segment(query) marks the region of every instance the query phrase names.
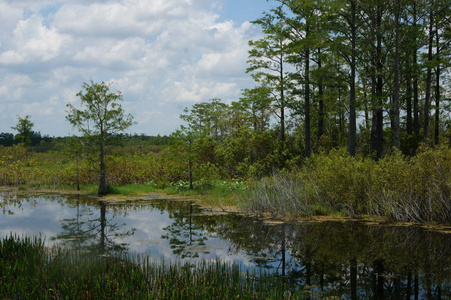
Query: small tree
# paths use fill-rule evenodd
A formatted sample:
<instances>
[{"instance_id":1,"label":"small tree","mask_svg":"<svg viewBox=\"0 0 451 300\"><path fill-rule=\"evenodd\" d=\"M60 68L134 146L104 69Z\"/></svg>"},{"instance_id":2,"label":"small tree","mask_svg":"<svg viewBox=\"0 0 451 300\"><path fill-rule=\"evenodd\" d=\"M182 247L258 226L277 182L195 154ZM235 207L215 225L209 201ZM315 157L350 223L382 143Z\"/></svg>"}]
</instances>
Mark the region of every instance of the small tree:
<instances>
[{"instance_id":1,"label":"small tree","mask_svg":"<svg viewBox=\"0 0 451 300\"><path fill-rule=\"evenodd\" d=\"M98 157L98 169L100 176L98 195L101 196L108 194L108 187L106 181L105 148L107 141L114 135L124 130L133 124L133 118L130 114L126 115L120 104L118 102L123 100L121 92L110 92L109 85L103 82L99 84L91 82L90 84L84 83L81 90L77 95L81 101L81 108L77 109L70 103L66 104L68 109L66 119L83 134L86 145L92 146L97 153Z\"/></svg>"},{"instance_id":2,"label":"small tree","mask_svg":"<svg viewBox=\"0 0 451 300\"><path fill-rule=\"evenodd\" d=\"M177 153L178 157L182 153L183 159L187 159L188 163L189 185L189 189L194 189L193 182L193 165L195 158L195 154L193 151L193 145L195 141L199 138L199 133L194 131L189 127L181 126L180 129L175 131L171 136L175 141L172 145L174 149L178 148L181 153Z\"/></svg>"},{"instance_id":3,"label":"small tree","mask_svg":"<svg viewBox=\"0 0 451 300\"><path fill-rule=\"evenodd\" d=\"M11 127L11 129L15 130L19 133L16 136L17 139L21 140L24 146L26 147L30 144L31 140L32 133L32 128L34 125L30 120L30 115L28 115L24 117L26 118L22 118L18 116L17 115L18 123L15 127Z\"/></svg>"}]
</instances>

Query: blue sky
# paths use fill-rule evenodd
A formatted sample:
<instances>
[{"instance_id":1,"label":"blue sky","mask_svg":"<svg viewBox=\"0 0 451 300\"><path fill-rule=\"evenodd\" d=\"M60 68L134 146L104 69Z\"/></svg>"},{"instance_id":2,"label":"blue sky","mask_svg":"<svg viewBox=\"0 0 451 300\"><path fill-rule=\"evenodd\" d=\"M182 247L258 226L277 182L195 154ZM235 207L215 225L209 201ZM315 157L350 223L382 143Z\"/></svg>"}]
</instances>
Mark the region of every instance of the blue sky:
<instances>
[{"instance_id":1,"label":"blue sky","mask_svg":"<svg viewBox=\"0 0 451 300\"><path fill-rule=\"evenodd\" d=\"M242 23L246 21L252 21L257 19L263 15L261 14L265 11L268 12L276 3L272 0L269 1L265 0L223 0L224 9L224 13L223 17L233 20L238 23Z\"/></svg>"},{"instance_id":2,"label":"blue sky","mask_svg":"<svg viewBox=\"0 0 451 300\"><path fill-rule=\"evenodd\" d=\"M182 124L179 117L185 107L214 98L219 98L228 103L240 98L242 89L254 87L254 83L249 75L245 74L249 40L262 37L260 29L248 22L257 19L276 2L263 0L42 0L1 0L0 5L0 127L0 132L13 132L11 127L17 125L17 116L23 117L30 114L35 130L50 136L64 136L76 133L65 119L67 102L78 105L79 99L75 96L84 82L111 82L111 89L122 91L124 96L123 108L134 116L137 124L130 128L129 133L170 134Z\"/></svg>"}]
</instances>

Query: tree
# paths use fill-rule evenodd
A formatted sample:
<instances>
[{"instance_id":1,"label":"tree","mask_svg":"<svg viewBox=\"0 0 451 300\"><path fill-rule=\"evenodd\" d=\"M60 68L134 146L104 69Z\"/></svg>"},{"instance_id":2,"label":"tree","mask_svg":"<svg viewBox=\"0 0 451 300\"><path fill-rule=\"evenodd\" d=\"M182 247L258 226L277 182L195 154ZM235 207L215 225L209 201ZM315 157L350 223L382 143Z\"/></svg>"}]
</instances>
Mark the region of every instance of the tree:
<instances>
[{"instance_id":1,"label":"tree","mask_svg":"<svg viewBox=\"0 0 451 300\"><path fill-rule=\"evenodd\" d=\"M292 28L294 33L295 39L290 46L291 50L294 51L296 56L300 55L301 62L300 65L304 64L302 69L302 66L300 72L301 81L304 86L304 110L305 152L305 157L310 157L311 153L311 91L310 66L312 46L314 42L312 38L313 22L312 18L314 10L313 3L310 1L306 2L302 7L297 1L280 1L288 6L293 13L296 14L295 21L295 25L290 25Z\"/></svg>"},{"instance_id":2,"label":"tree","mask_svg":"<svg viewBox=\"0 0 451 300\"><path fill-rule=\"evenodd\" d=\"M359 4L357 0L345 0L336 2L342 5L336 13L337 17L333 18L332 25L333 37L334 35L333 45L337 52L345 61L349 69L347 76L347 80L349 87L349 121L348 144L348 151L351 156L355 156L357 148L356 96L356 89L358 48L357 42L358 38L358 29L361 25L358 16Z\"/></svg>"},{"instance_id":3,"label":"tree","mask_svg":"<svg viewBox=\"0 0 451 300\"><path fill-rule=\"evenodd\" d=\"M249 44L251 48L249 52L249 58L248 62L250 66L247 70L248 73L253 71L252 77L264 87L269 88L274 100L273 103L274 113L279 120L280 131L279 136L280 146L279 150L281 157L285 147L286 133L285 125L286 121L285 112L289 102L291 85L290 80L285 70L288 38L287 38L289 27L283 22L279 22L272 14L267 14L253 23L261 26L266 36L262 39L255 41L250 41Z\"/></svg>"},{"instance_id":4,"label":"tree","mask_svg":"<svg viewBox=\"0 0 451 300\"><path fill-rule=\"evenodd\" d=\"M194 189L193 180L193 166L195 158L194 159L195 154L193 152L193 144L199 136L198 132L194 131L189 123L188 127L182 125L179 130L176 130L171 136L177 141L173 145L174 148L181 148L179 153L177 153L177 157L180 157L180 153L181 154L187 155L188 167L189 185L189 189Z\"/></svg>"},{"instance_id":5,"label":"tree","mask_svg":"<svg viewBox=\"0 0 451 300\"><path fill-rule=\"evenodd\" d=\"M312 149L311 136L314 130L312 119L317 117L317 144L319 142L324 133L325 115L325 108L324 101L325 97L326 65L332 59L326 59L330 52L329 39L329 21L331 13L335 6L331 5L330 1L316 1L278 0L282 6L273 11L281 21L289 28L287 36L290 42L287 44L288 54L287 61L296 67L297 72L291 76L297 79L300 88L295 88L293 92L299 95L303 94L303 108L297 103L298 108L296 113L303 112L304 118L304 132L305 156L310 157ZM316 115L314 109L316 103L318 107ZM316 63L316 66L312 65L312 61Z\"/></svg>"},{"instance_id":6,"label":"tree","mask_svg":"<svg viewBox=\"0 0 451 300\"><path fill-rule=\"evenodd\" d=\"M207 169L211 167L214 169L217 164L215 150L217 145L223 141L228 133L229 127L226 120L231 120L228 115L228 106L219 99L215 98L206 102L202 102L194 104L191 109L185 108L184 114L180 115L181 119L186 122L186 126L181 124L180 129L171 135L178 143L174 143L175 148L180 148L184 158L187 158L188 163L189 181L189 188L193 189L193 173L195 170L194 165L205 167Z\"/></svg>"},{"instance_id":7,"label":"tree","mask_svg":"<svg viewBox=\"0 0 451 300\"><path fill-rule=\"evenodd\" d=\"M16 136L17 139L21 140L25 147L27 147L30 143L31 142L32 130L31 130L34 125L35 124L30 121L30 115L28 115L24 118L22 118L18 116L17 115L18 123L15 127L11 127L11 129L18 131L18 134Z\"/></svg>"},{"instance_id":8,"label":"tree","mask_svg":"<svg viewBox=\"0 0 451 300\"><path fill-rule=\"evenodd\" d=\"M98 169L100 176L98 194L100 196L108 194L108 187L106 181L105 148L107 141L114 135L124 130L133 124L133 118L130 114L126 115L120 104L118 102L123 100L122 92L110 92L110 85L104 82L99 84L91 82L90 84L84 83L81 90L77 95L81 101L81 108L78 109L68 102L67 107L68 109L66 118L79 132L83 134L83 140L87 146L92 146L98 157Z\"/></svg>"},{"instance_id":9,"label":"tree","mask_svg":"<svg viewBox=\"0 0 451 300\"><path fill-rule=\"evenodd\" d=\"M222 141L227 133L227 129L225 125L225 122L227 110L227 104L222 103L220 99L214 98L206 102L195 103L191 109L185 108L184 113L180 117L181 119L190 124L190 127L201 134L201 135L210 136L217 141Z\"/></svg>"},{"instance_id":10,"label":"tree","mask_svg":"<svg viewBox=\"0 0 451 300\"><path fill-rule=\"evenodd\" d=\"M263 86L259 86L252 89L243 89L243 97L240 99L240 103L242 103L244 109L249 112L250 120L252 127L255 132L262 132L268 129L271 112L271 98L270 100L271 89L267 87Z\"/></svg>"}]
</instances>

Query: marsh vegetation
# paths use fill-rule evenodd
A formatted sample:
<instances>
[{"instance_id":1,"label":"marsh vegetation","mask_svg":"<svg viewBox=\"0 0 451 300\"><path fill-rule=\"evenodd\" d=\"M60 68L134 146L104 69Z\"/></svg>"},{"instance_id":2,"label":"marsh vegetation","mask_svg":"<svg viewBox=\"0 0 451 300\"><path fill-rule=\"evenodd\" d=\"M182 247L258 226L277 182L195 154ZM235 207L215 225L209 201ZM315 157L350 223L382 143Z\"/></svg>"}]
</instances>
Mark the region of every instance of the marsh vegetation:
<instances>
[{"instance_id":1,"label":"marsh vegetation","mask_svg":"<svg viewBox=\"0 0 451 300\"><path fill-rule=\"evenodd\" d=\"M81 295L85 298L132 299L143 297L154 299L191 299L229 295L244 299L301 299L310 297L321 298L345 295L352 299L396 298L447 299L451 285L450 271L451 243L449 231L431 230L415 226L389 226L385 223L357 222L345 222L269 223L239 214L217 214L189 202L161 199L111 202L100 204L85 197L48 195L36 197L11 197L3 202L7 213L0 220L0 242L2 285L1 296L9 298L65 298L69 295Z\"/></svg>"},{"instance_id":2,"label":"marsh vegetation","mask_svg":"<svg viewBox=\"0 0 451 300\"><path fill-rule=\"evenodd\" d=\"M190 190L189 177L186 162L175 157L171 146L145 146L126 145L109 147L110 154L106 160L107 165L106 176L109 183L109 191L114 194L134 195L158 192L195 196L205 204L219 206L233 206L262 215L267 214L280 219L294 219L298 217L320 215L340 215L352 217L363 215L385 218L390 221L432 223L451 223L451 150L445 146L433 149L425 148L418 151L417 155L410 157L396 151L377 161L367 157L349 157L343 148L313 155L301 164L273 172L259 178L247 176L231 179L220 166L196 161L194 172L194 188ZM93 193L99 178L88 160L74 160L62 150L53 150L45 152L33 152L20 146L3 147L0 157L0 185L20 187L24 189L75 189L77 185Z\"/></svg>"}]
</instances>

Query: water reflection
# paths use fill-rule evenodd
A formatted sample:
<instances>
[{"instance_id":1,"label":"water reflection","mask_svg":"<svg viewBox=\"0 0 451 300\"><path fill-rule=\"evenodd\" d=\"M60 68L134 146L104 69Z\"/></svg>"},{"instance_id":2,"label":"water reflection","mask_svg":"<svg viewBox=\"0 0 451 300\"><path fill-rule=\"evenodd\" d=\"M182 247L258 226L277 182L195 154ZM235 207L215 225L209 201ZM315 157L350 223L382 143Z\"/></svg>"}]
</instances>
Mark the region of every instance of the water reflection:
<instances>
[{"instance_id":1,"label":"water reflection","mask_svg":"<svg viewBox=\"0 0 451 300\"><path fill-rule=\"evenodd\" d=\"M117 237L123 238L134 234L135 228L123 229L126 225L125 223L119 224L114 222L114 216L106 218L107 203L102 201L98 202L98 211L96 212L93 206L80 205L80 195L75 202L76 209L75 216L60 220L61 226L61 232L51 239L59 241L59 244L70 248L79 250L96 251L103 253L113 253L127 250L129 244L124 242L118 242Z\"/></svg>"},{"instance_id":2,"label":"water reflection","mask_svg":"<svg viewBox=\"0 0 451 300\"><path fill-rule=\"evenodd\" d=\"M182 202L180 207L178 210L170 212L170 218L174 219L174 222L170 225L163 228L167 233L162 236L163 239L168 239L174 254L179 256L182 258L197 258L201 252L205 253L209 253L209 249L206 247L205 241L209 238L204 234L202 226L196 226L193 222L193 211L194 207L193 204L186 202ZM185 212L188 206L189 214ZM199 210L198 206L196 210Z\"/></svg>"},{"instance_id":3,"label":"water reflection","mask_svg":"<svg viewBox=\"0 0 451 300\"><path fill-rule=\"evenodd\" d=\"M20 234L41 234L46 236L48 241L79 249L100 249L109 253L126 250L130 252L147 253L156 258L211 259L233 260L245 266L256 267L281 274L298 288L308 290L313 297L320 295L343 295L352 299L368 298L375 299L451 299L451 235L430 231L417 227L371 226L354 222L330 222L306 224L286 224L269 225L256 219L233 214L213 215L192 203L166 200L116 203L95 202L84 199L53 196L44 198L28 198L12 197L1 200L3 213L0 217L0 238L14 232ZM42 222L44 215L46 222Z\"/></svg>"},{"instance_id":4,"label":"water reflection","mask_svg":"<svg viewBox=\"0 0 451 300\"><path fill-rule=\"evenodd\" d=\"M450 298L451 250L451 240L449 235L427 231L422 228L381 226L367 226L357 223L339 223L335 222L303 225L287 224L268 226L258 221L227 225L227 220L217 227L217 233L230 240L236 251L245 251L251 255L255 255L255 263L261 266L275 268L302 287L308 287L315 294L350 295L352 299L367 297L378 299L396 299L413 297L423 299ZM228 228L240 228L241 234L250 238L243 240L235 230L228 230Z\"/></svg>"}]
</instances>

